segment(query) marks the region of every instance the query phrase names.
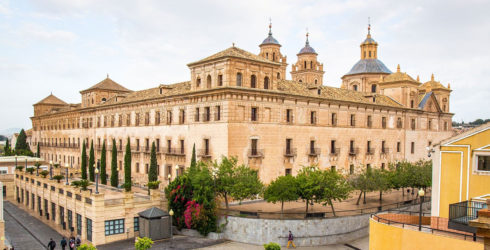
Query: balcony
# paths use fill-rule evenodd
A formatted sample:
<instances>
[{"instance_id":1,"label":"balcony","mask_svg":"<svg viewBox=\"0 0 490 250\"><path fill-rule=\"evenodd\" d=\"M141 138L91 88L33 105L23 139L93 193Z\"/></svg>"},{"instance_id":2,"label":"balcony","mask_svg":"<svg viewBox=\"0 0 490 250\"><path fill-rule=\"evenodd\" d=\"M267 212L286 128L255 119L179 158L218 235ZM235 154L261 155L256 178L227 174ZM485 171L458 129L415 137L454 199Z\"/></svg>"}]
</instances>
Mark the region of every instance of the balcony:
<instances>
[{"instance_id":1,"label":"balcony","mask_svg":"<svg viewBox=\"0 0 490 250\"><path fill-rule=\"evenodd\" d=\"M248 158L263 158L264 156L264 150L262 149L257 149L251 148L253 149L249 149L247 154Z\"/></svg>"},{"instance_id":2,"label":"balcony","mask_svg":"<svg viewBox=\"0 0 490 250\"><path fill-rule=\"evenodd\" d=\"M449 215L448 228L461 231L472 233L476 233L476 228L469 226L468 222L477 218L478 218L478 211L482 209L487 209L487 204L483 202L473 201L464 201L459 203L449 204Z\"/></svg>"},{"instance_id":3,"label":"balcony","mask_svg":"<svg viewBox=\"0 0 490 250\"><path fill-rule=\"evenodd\" d=\"M338 156L336 155L340 154L340 148L332 148L330 152L330 156Z\"/></svg>"},{"instance_id":4,"label":"balcony","mask_svg":"<svg viewBox=\"0 0 490 250\"><path fill-rule=\"evenodd\" d=\"M202 158L211 158L211 153L209 148L205 149L199 149L197 155L198 156Z\"/></svg>"},{"instance_id":5,"label":"balcony","mask_svg":"<svg viewBox=\"0 0 490 250\"><path fill-rule=\"evenodd\" d=\"M374 155L375 151L375 149L373 148L367 148L366 155Z\"/></svg>"},{"instance_id":6,"label":"balcony","mask_svg":"<svg viewBox=\"0 0 490 250\"><path fill-rule=\"evenodd\" d=\"M316 157L320 155L321 149L319 148L307 148L308 156L312 157Z\"/></svg>"},{"instance_id":7,"label":"balcony","mask_svg":"<svg viewBox=\"0 0 490 250\"><path fill-rule=\"evenodd\" d=\"M162 148L162 150L161 152L166 155L185 156L185 151L183 149L179 148Z\"/></svg>"},{"instance_id":8,"label":"balcony","mask_svg":"<svg viewBox=\"0 0 490 250\"><path fill-rule=\"evenodd\" d=\"M359 151L359 148L350 148L349 151L349 156L350 156L352 157L357 155Z\"/></svg>"},{"instance_id":9,"label":"balcony","mask_svg":"<svg viewBox=\"0 0 490 250\"><path fill-rule=\"evenodd\" d=\"M389 154L390 150L390 148L388 148L384 147L386 148L381 148L381 155L384 155Z\"/></svg>"},{"instance_id":10,"label":"balcony","mask_svg":"<svg viewBox=\"0 0 490 250\"><path fill-rule=\"evenodd\" d=\"M204 122L208 122L212 119L209 118L211 118L211 114L209 113L206 113L202 114L202 121Z\"/></svg>"},{"instance_id":11,"label":"balcony","mask_svg":"<svg viewBox=\"0 0 490 250\"><path fill-rule=\"evenodd\" d=\"M295 157L296 155L296 148L286 148L284 152L284 156L287 157Z\"/></svg>"}]
</instances>

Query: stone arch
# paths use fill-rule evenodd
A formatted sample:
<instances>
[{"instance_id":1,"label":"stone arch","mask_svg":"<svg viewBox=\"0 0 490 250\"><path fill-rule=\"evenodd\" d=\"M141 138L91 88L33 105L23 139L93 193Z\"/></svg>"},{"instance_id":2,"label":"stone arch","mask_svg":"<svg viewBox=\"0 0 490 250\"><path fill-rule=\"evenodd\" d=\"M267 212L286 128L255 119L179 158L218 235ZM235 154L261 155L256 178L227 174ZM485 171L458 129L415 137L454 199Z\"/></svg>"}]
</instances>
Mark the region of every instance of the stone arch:
<instances>
[{"instance_id":1,"label":"stone arch","mask_svg":"<svg viewBox=\"0 0 490 250\"><path fill-rule=\"evenodd\" d=\"M250 87L252 88L256 88L257 87L256 84L256 77L257 76L253 75L251 77Z\"/></svg>"},{"instance_id":2,"label":"stone arch","mask_svg":"<svg viewBox=\"0 0 490 250\"><path fill-rule=\"evenodd\" d=\"M236 76L236 86L242 86L242 73L238 72Z\"/></svg>"},{"instance_id":3,"label":"stone arch","mask_svg":"<svg viewBox=\"0 0 490 250\"><path fill-rule=\"evenodd\" d=\"M267 75L264 79L264 89L269 89L269 78Z\"/></svg>"},{"instance_id":4,"label":"stone arch","mask_svg":"<svg viewBox=\"0 0 490 250\"><path fill-rule=\"evenodd\" d=\"M210 75L207 76L207 82L206 80L207 84L207 88L211 88L212 86L212 79Z\"/></svg>"}]
</instances>

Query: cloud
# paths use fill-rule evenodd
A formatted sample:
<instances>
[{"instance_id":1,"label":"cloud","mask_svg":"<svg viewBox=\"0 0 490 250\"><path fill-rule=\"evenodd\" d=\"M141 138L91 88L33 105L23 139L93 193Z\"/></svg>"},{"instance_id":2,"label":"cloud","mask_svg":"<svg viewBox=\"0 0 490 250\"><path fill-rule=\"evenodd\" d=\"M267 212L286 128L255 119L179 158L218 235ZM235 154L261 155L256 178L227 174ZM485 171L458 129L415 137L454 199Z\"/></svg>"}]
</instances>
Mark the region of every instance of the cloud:
<instances>
[{"instance_id":1,"label":"cloud","mask_svg":"<svg viewBox=\"0 0 490 250\"><path fill-rule=\"evenodd\" d=\"M28 39L38 40L48 42L58 43L59 42L73 42L78 37L75 33L68 31L64 30L50 29L38 24L32 23L26 23L17 31L16 31L19 35Z\"/></svg>"}]
</instances>

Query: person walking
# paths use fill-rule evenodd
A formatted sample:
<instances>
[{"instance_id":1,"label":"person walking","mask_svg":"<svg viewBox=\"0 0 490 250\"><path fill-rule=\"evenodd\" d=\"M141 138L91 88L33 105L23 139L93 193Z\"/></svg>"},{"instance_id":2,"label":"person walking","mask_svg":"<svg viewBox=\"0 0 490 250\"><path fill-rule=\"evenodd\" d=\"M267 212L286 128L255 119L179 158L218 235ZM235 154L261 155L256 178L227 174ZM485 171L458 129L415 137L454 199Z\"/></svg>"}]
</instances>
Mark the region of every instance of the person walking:
<instances>
[{"instance_id":1,"label":"person walking","mask_svg":"<svg viewBox=\"0 0 490 250\"><path fill-rule=\"evenodd\" d=\"M287 247L288 249L291 244L295 249L296 247L293 241L294 239L294 237L291 231L289 231L288 240L288 241Z\"/></svg>"},{"instance_id":2,"label":"person walking","mask_svg":"<svg viewBox=\"0 0 490 250\"><path fill-rule=\"evenodd\" d=\"M65 248L67 244L67 242L64 236L63 236L61 241L60 244L62 248L62 250L65 250Z\"/></svg>"},{"instance_id":3,"label":"person walking","mask_svg":"<svg viewBox=\"0 0 490 250\"><path fill-rule=\"evenodd\" d=\"M51 237L50 240L47 246L49 250L54 250L56 246L56 243L55 242Z\"/></svg>"},{"instance_id":4,"label":"person walking","mask_svg":"<svg viewBox=\"0 0 490 250\"><path fill-rule=\"evenodd\" d=\"M71 238L70 236L69 245L70 250L74 250L75 248L75 239L73 236Z\"/></svg>"},{"instance_id":5,"label":"person walking","mask_svg":"<svg viewBox=\"0 0 490 250\"><path fill-rule=\"evenodd\" d=\"M75 241L75 244L77 248L81 245L81 240L79 235L77 235L77 237Z\"/></svg>"}]
</instances>

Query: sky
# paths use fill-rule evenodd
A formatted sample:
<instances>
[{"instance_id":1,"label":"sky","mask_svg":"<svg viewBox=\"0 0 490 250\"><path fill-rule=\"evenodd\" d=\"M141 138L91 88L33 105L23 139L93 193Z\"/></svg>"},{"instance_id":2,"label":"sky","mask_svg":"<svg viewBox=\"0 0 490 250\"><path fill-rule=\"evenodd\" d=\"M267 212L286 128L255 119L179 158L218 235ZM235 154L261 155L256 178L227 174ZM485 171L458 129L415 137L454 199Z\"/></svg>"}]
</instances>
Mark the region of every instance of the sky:
<instances>
[{"instance_id":1,"label":"sky","mask_svg":"<svg viewBox=\"0 0 490 250\"><path fill-rule=\"evenodd\" d=\"M254 53L259 53L259 45L267 35L269 22L271 18L273 35L282 45L281 52L288 57L288 73L296 59L296 54L304 46L306 30L310 33L310 44L318 54L318 60L324 64L324 84L340 88L341 78L360 58L360 44L366 37L368 20L370 16L372 37L378 42L378 57L393 72L400 63L402 73L406 72L415 79L419 74L421 82L429 81L432 73L444 85L451 84L450 112L455 113L453 121L472 121L478 118L490 118L490 86L488 75L490 71L490 1L477 0L451 1L334 0L325 1L253 0L241 1L219 0L215 1L105 0L14 0L0 0L0 130L10 128L31 128L32 105L52 93L66 102L78 103L82 100L79 92L103 80L107 74L115 81L132 90L138 90L189 80L190 73L186 65L232 46L232 42L238 47Z\"/></svg>"}]
</instances>

